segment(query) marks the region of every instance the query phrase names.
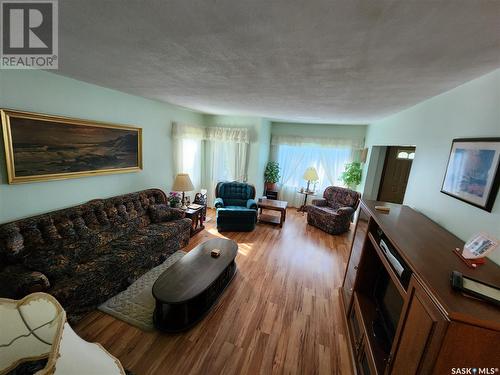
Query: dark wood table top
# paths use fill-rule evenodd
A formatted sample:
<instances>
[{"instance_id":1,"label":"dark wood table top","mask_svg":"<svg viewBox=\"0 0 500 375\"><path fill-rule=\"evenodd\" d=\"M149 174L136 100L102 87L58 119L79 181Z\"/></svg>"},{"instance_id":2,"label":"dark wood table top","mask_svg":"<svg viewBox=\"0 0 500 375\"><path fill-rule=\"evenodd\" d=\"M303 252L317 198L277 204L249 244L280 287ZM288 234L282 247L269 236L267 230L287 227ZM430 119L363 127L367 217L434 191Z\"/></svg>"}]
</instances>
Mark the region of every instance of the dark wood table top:
<instances>
[{"instance_id":1,"label":"dark wood table top","mask_svg":"<svg viewBox=\"0 0 500 375\"><path fill-rule=\"evenodd\" d=\"M305 191L297 190L297 193L307 195L305 196L309 195L313 196L317 194L316 193L315 191Z\"/></svg>"},{"instance_id":2,"label":"dark wood table top","mask_svg":"<svg viewBox=\"0 0 500 375\"><path fill-rule=\"evenodd\" d=\"M197 246L182 258L162 273L153 286L152 292L154 297L163 303L172 304L184 303L189 300L196 297L211 285L224 270L227 266L233 262L237 254L238 246L234 241L222 238L213 238ZM211 250L216 249L222 250L220 256L216 258L211 256Z\"/></svg>"},{"instance_id":3,"label":"dark wood table top","mask_svg":"<svg viewBox=\"0 0 500 375\"><path fill-rule=\"evenodd\" d=\"M283 210L287 208L287 204L289 204L285 201L276 200L268 199L262 199L258 201L258 207L261 208L268 209Z\"/></svg>"},{"instance_id":4,"label":"dark wood table top","mask_svg":"<svg viewBox=\"0 0 500 375\"><path fill-rule=\"evenodd\" d=\"M203 207L195 208L197 209L189 208L189 207L184 210L184 212L188 215L192 215L197 213L201 211L205 207L201 206Z\"/></svg>"}]
</instances>

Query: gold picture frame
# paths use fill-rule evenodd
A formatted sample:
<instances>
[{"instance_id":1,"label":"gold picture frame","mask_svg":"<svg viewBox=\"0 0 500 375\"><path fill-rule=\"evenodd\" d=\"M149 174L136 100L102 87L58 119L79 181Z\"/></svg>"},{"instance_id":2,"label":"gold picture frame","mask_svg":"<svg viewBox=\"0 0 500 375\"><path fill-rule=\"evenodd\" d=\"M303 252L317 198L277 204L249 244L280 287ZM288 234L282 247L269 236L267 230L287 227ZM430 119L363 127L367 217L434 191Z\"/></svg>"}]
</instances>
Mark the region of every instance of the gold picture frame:
<instances>
[{"instance_id":1,"label":"gold picture frame","mask_svg":"<svg viewBox=\"0 0 500 375\"><path fill-rule=\"evenodd\" d=\"M75 178L97 175L134 172L142 170L142 129L134 126L129 126L51 115L12 110L0 109L5 153L8 183L12 184Z\"/></svg>"}]
</instances>

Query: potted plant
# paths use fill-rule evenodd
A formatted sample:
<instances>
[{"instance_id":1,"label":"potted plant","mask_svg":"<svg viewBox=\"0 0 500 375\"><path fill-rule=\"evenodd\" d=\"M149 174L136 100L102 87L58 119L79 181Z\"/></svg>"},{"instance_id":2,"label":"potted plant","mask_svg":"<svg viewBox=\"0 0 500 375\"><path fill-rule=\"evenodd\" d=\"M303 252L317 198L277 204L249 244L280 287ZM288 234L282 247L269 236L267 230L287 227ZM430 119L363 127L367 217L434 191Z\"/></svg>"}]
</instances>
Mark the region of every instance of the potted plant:
<instances>
[{"instance_id":1,"label":"potted plant","mask_svg":"<svg viewBox=\"0 0 500 375\"><path fill-rule=\"evenodd\" d=\"M266 166L265 173L264 171L265 188L266 190L275 191L277 190L277 183L279 180L280 176L279 174L280 170L279 163L274 161L269 161Z\"/></svg>"},{"instance_id":2,"label":"potted plant","mask_svg":"<svg viewBox=\"0 0 500 375\"><path fill-rule=\"evenodd\" d=\"M361 182L362 170L360 162L354 162L346 164L344 172L341 174L340 179L348 188L354 190Z\"/></svg>"},{"instance_id":3,"label":"potted plant","mask_svg":"<svg viewBox=\"0 0 500 375\"><path fill-rule=\"evenodd\" d=\"M178 208L181 207L181 195L177 192L170 192L168 197L167 198L168 201L170 206L174 208Z\"/></svg>"}]
</instances>

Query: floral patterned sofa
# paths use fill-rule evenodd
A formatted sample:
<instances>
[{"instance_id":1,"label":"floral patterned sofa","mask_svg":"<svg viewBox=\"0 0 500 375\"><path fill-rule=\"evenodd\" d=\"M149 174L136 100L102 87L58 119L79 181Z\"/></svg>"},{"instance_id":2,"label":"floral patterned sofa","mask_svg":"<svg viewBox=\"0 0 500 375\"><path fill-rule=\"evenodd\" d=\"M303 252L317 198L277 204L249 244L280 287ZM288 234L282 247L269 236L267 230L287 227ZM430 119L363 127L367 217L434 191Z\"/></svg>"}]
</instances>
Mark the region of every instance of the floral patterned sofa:
<instances>
[{"instance_id":1,"label":"floral patterned sofa","mask_svg":"<svg viewBox=\"0 0 500 375\"><path fill-rule=\"evenodd\" d=\"M311 201L312 205L308 206L307 211L307 222L312 225L330 234L339 234L348 232L353 215L359 204L361 195L357 192L349 189L334 186L330 186L325 189L322 199L315 199Z\"/></svg>"},{"instance_id":2,"label":"floral patterned sofa","mask_svg":"<svg viewBox=\"0 0 500 375\"><path fill-rule=\"evenodd\" d=\"M191 220L184 217L184 211L167 207L165 193L157 188L104 199L98 199L73 207L0 225L0 297L19 299L32 292L41 291L52 294L66 310L70 321L74 322L86 313L125 288L135 279L153 267L163 262L168 256L189 243Z\"/></svg>"}]
</instances>

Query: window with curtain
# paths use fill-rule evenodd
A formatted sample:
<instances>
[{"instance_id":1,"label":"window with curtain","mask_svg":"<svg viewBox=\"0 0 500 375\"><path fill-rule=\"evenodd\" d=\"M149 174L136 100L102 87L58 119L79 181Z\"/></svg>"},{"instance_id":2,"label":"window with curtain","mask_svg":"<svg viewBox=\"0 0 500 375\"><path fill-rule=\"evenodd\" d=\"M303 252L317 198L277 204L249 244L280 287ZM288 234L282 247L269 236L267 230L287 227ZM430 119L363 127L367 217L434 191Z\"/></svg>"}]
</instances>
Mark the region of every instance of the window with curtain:
<instances>
[{"instance_id":1,"label":"window with curtain","mask_svg":"<svg viewBox=\"0 0 500 375\"><path fill-rule=\"evenodd\" d=\"M202 188L206 188L209 205L215 198L215 185L221 181L246 180L247 172L247 163L249 143L248 129L240 128L210 127L206 128L173 123L172 129L174 166L174 173L188 173L197 192Z\"/></svg>"},{"instance_id":2,"label":"window with curtain","mask_svg":"<svg viewBox=\"0 0 500 375\"><path fill-rule=\"evenodd\" d=\"M188 173L197 192L202 188L202 164L204 129L199 127L187 125L181 125L173 123L172 128L174 171L174 176L179 173ZM189 192L192 197L194 192Z\"/></svg>"},{"instance_id":3,"label":"window with curtain","mask_svg":"<svg viewBox=\"0 0 500 375\"><path fill-rule=\"evenodd\" d=\"M303 177L305 170L309 167L313 167L317 170L319 179L315 186L319 196L321 195L325 188L332 185L342 186L342 182L339 179L341 174L344 170L346 164L353 161L354 150L362 146L359 142L347 140L319 139L292 137L273 137L274 158L279 162L281 170L280 189L280 199L285 200L292 206L299 207L303 202L304 196L298 193L301 188L305 188L307 183Z\"/></svg>"},{"instance_id":4,"label":"window with curtain","mask_svg":"<svg viewBox=\"0 0 500 375\"><path fill-rule=\"evenodd\" d=\"M176 163L175 170L175 174L180 173L188 173L197 192L201 189L202 173L202 141L198 139L182 138L174 142L174 151Z\"/></svg>"}]
</instances>

